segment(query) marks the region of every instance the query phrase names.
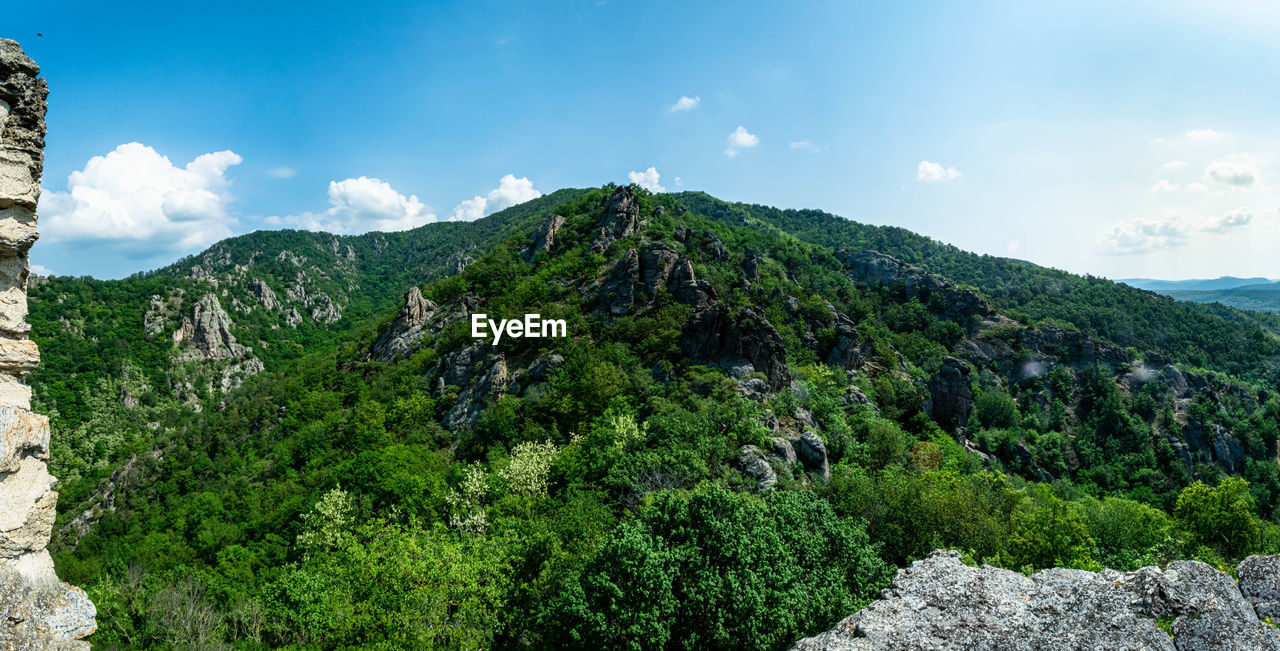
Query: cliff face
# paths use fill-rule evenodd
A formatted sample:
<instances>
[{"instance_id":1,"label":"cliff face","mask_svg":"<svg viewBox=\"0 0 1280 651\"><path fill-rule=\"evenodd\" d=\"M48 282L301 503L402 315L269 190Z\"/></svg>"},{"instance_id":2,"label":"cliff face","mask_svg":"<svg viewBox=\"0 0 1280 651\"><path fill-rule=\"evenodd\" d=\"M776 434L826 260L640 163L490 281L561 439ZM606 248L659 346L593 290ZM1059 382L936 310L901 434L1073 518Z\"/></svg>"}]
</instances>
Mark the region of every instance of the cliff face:
<instances>
[{"instance_id":1,"label":"cliff face","mask_svg":"<svg viewBox=\"0 0 1280 651\"><path fill-rule=\"evenodd\" d=\"M50 489L56 480L45 469L49 448L49 418L30 412L31 392L24 379L40 361L36 344L28 338L26 290L29 248L36 241L36 211L42 172L47 86L34 62L26 56L15 41L0 39L0 646L26 648L53 646L88 646L83 642L75 642L96 630L96 609L82 590L57 580L47 546L54 521L57 493Z\"/></svg>"}]
</instances>

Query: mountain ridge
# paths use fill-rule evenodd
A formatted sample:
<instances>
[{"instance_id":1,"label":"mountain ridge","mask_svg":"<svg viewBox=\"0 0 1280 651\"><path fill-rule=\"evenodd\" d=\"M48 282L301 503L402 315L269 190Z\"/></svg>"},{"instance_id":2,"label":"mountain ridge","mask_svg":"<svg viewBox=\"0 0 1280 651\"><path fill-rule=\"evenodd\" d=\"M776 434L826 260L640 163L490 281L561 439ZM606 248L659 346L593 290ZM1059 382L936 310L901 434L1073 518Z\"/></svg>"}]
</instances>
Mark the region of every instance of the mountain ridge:
<instances>
[{"instance_id":1,"label":"mountain ridge","mask_svg":"<svg viewBox=\"0 0 1280 651\"><path fill-rule=\"evenodd\" d=\"M1216 562L1271 548L1280 528L1264 518L1280 501L1275 445L1280 428L1280 401L1270 387L1276 343L1252 314L1209 311L1106 281L964 252L902 229L865 226L823 213L724 203L702 194L651 194L633 186L607 186L563 195L489 221L491 239L443 238L397 248L391 238L344 239L294 232L216 246L165 271L119 283L54 277L38 288L36 336L86 352L32 382L52 409L67 488L54 546L61 572L84 585L124 634L151 641L192 639L155 613L174 594L224 623L223 639L290 644L606 645L743 639L749 624L773 648L821 631L871 599L898 566L948 544L1005 567L1136 567L1191 556ZM568 323L568 338L471 341L467 314L511 316L531 309ZM1188 514L1217 512L1199 503L1248 505L1230 514L1237 537L1224 541ZM230 350L264 363L237 386L219 384ZM638 581L620 558L642 557L655 589L610 596ZM222 345L215 356L192 355L185 318ZM1210 369L1177 356L1232 348L1244 348ZM379 243L394 254L365 276L351 275ZM442 556L454 559L450 571L389 561ZM718 615L694 620L667 604L693 604ZM425 628L393 624L412 611L437 623ZM753 607L717 587L749 584ZM647 624L623 630L607 623L627 617ZM334 322L314 318L330 305L342 312ZM754 532L733 542L716 537L729 530ZM373 583L344 567L388 575ZM381 299L360 298L374 277ZM533 579L515 586L516 567Z\"/></svg>"}]
</instances>

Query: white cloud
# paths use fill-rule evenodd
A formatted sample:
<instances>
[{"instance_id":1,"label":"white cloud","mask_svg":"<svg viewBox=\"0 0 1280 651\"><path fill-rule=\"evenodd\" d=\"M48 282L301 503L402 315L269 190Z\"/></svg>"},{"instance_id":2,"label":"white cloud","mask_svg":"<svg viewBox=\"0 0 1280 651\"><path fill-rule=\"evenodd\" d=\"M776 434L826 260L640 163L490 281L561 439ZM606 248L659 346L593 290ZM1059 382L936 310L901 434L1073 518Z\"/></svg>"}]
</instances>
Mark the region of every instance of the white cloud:
<instances>
[{"instance_id":1,"label":"white cloud","mask_svg":"<svg viewBox=\"0 0 1280 651\"><path fill-rule=\"evenodd\" d=\"M631 171L627 174L630 182L650 192L658 193L665 192L665 188L659 183L660 176L655 167L652 166L643 172Z\"/></svg>"},{"instance_id":2,"label":"white cloud","mask_svg":"<svg viewBox=\"0 0 1280 651\"><path fill-rule=\"evenodd\" d=\"M1188 165L1187 161L1179 160L1172 160L1163 164L1162 167L1163 169L1172 170L1178 170L1183 168Z\"/></svg>"},{"instance_id":3,"label":"white cloud","mask_svg":"<svg viewBox=\"0 0 1280 651\"><path fill-rule=\"evenodd\" d=\"M69 174L66 191L47 191L42 194L39 209L42 219L42 228L49 241L104 245L133 256L144 257L153 254L192 251L232 235L231 226L237 222L227 212L232 199L225 174L228 168L242 162L242 157L230 151L202 154L180 169L150 147L132 141L119 146L104 156L93 156L83 169Z\"/></svg>"},{"instance_id":4,"label":"white cloud","mask_svg":"<svg viewBox=\"0 0 1280 651\"><path fill-rule=\"evenodd\" d=\"M278 167L267 170L267 174L272 177L283 179L292 178L297 175L297 171L291 167L284 166Z\"/></svg>"},{"instance_id":5,"label":"white cloud","mask_svg":"<svg viewBox=\"0 0 1280 651\"><path fill-rule=\"evenodd\" d=\"M1240 208L1229 212L1219 217L1206 218L1188 214L1177 210L1167 211L1159 220L1139 219L1117 224L1099 239L1099 246L1104 253L1115 254L1135 254L1182 247L1195 233L1222 233L1234 228L1246 226L1252 222L1254 214L1250 208Z\"/></svg>"},{"instance_id":6,"label":"white cloud","mask_svg":"<svg viewBox=\"0 0 1280 651\"><path fill-rule=\"evenodd\" d=\"M1016 254L1019 250L1021 246L1019 240L1009 240L1006 247L1006 251L1010 254Z\"/></svg>"},{"instance_id":7,"label":"white cloud","mask_svg":"<svg viewBox=\"0 0 1280 651\"><path fill-rule=\"evenodd\" d=\"M807 139L803 139L798 141L793 141L789 143L789 147L794 150L820 151L820 148L811 141Z\"/></svg>"},{"instance_id":8,"label":"white cloud","mask_svg":"<svg viewBox=\"0 0 1280 651\"><path fill-rule=\"evenodd\" d=\"M1218 190L1213 190L1203 183L1193 182L1184 187L1187 192L1200 193L1213 196L1222 194L1222 191Z\"/></svg>"},{"instance_id":9,"label":"white cloud","mask_svg":"<svg viewBox=\"0 0 1280 651\"><path fill-rule=\"evenodd\" d=\"M1207 232L1224 232L1232 228L1249 225L1255 216L1251 208L1243 207L1228 212L1220 217L1214 218L1206 222L1202 225L1201 230Z\"/></svg>"},{"instance_id":10,"label":"white cloud","mask_svg":"<svg viewBox=\"0 0 1280 651\"><path fill-rule=\"evenodd\" d=\"M43 265L33 263L29 265L30 273L46 277L56 275L54 271Z\"/></svg>"},{"instance_id":11,"label":"white cloud","mask_svg":"<svg viewBox=\"0 0 1280 651\"><path fill-rule=\"evenodd\" d=\"M759 138L755 135L750 133L742 126L738 126L734 131L730 133L727 139L727 147L723 152L729 157L734 157L739 153L741 149L752 148L759 144Z\"/></svg>"},{"instance_id":12,"label":"white cloud","mask_svg":"<svg viewBox=\"0 0 1280 651\"><path fill-rule=\"evenodd\" d=\"M681 187L684 185L682 180L681 177L675 177L674 180L676 186Z\"/></svg>"},{"instance_id":13,"label":"white cloud","mask_svg":"<svg viewBox=\"0 0 1280 651\"><path fill-rule=\"evenodd\" d=\"M526 177L517 178L512 174L507 174L500 179L499 186L484 196L477 195L471 199L463 201L455 208L450 221L472 221L518 204L540 197L542 193L535 189L531 181Z\"/></svg>"},{"instance_id":14,"label":"white cloud","mask_svg":"<svg viewBox=\"0 0 1280 651\"><path fill-rule=\"evenodd\" d=\"M1246 154L1233 154L1224 159L1212 162L1206 169L1204 179L1228 185L1237 188L1244 188L1257 187L1261 185L1258 167L1252 157Z\"/></svg>"},{"instance_id":15,"label":"white cloud","mask_svg":"<svg viewBox=\"0 0 1280 651\"><path fill-rule=\"evenodd\" d=\"M305 212L301 214L282 217L272 216L265 220L268 224L293 226L309 230L345 234L356 234L371 231L398 231L411 229L437 220L436 215L414 195L406 196L396 191L390 184L375 178L362 176L338 181L331 181L328 190L329 208L321 213Z\"/></svg>"},{"instance_id":16,"label":"white cloud","mask_svg":"<svg viewBox=\"0 0 1280 651\"><path fill-rule=\"evenodd\" d=\"M918 180L924 182L934 182L954 179L960 177L961 173L954 167L944 167L939 163L923 160L918 164L917 174Z\"/></svg>"},{"instance_id":17,"label":"white cloud","mask_svg":"<svg viewBox=\"0 0 1280 651\"><path fill-rule=\"evenodd\" d=\"M1201 143L1210 143L1219 142L1229 137L1231 132L1220 132L1213 129L1205 128L1195 129L1186 131L1183 135L1184 139L1190 142Z\"/></svg>"},{"instance_id":18,"label":"white cloud","mask_svg":"<svg viewBox=\"0 0 1280 651\"><path fill-rule=\"evenodd\" d=\"M1232 133L1228 131L1219 131L1207 128L1200 128L1186 131L1173 138L1156 137L1152 143L1160 145L1182 143L1186 143L1200 145L1222 142L1231 138Z\"/></svg>"},{"instance_id":19,"label":"white cloud","mask_svg":"<svg viewBox=\"0 0 1280 651\"><path fill-rule=\"evenodd\" d=\"M1162 179L1152 186L1151 191L1154 192L1170 192L1175 191L1180 188L1177 184L1172 184L1167 180Z\"/></svg>"},{"instance_id":20,"label":"white cloud","mask_svg":"<svg viewBox=\"0 0 1280 651\"><path fill-rule=\"evenodd\" d=\"M700 96L695 96L691 98L687 96L681 96L678 101L669 107L670 112L674 113L691 110L697 107L700 103Z\"/></svg>"}]
</instances>

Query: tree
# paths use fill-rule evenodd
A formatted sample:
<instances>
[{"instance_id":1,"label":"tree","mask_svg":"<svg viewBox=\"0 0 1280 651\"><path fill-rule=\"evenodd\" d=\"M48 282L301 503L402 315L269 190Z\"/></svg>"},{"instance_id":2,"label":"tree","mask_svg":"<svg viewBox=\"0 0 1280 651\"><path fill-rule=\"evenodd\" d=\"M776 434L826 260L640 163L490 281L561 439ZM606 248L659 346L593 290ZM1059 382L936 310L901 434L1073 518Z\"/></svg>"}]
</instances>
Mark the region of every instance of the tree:
<instances>
[{"instance_id":1,"label":"tree","mask_svg":"<svg viewBox=\"0 0 1280 651\"><path fill-rule=\"evenodd\" d=\"M862 527L835 516L827 503L806 492L774 493L765 498L736 493L708 483L693 491L670 491L656 494L653 503L634 520L620 525L587 560L581 572L569 582L546 619L563 628L562 644L600 648L722 648L740 646L744 641L761 648L781 645L825 627L870 600L888 580L892 570L881 561Z\"/></svg>"},{"instance_id":2,"label":"tree","mask_svg":"<svg viewBox=\"0 0 1280 651\"><path fill-rule=\"evenodd\" d=\"M1211 488L1199 481L1186 488L1179 494L1174 510L1174 514L1182 528L1190 534L1195 541L1231 558L1240 558L1257 548L1260 542L1263 527L1262 523L1254 514L1255 504L1248 482L1236 477L1226 477L1215 487Z\"/></svg>"}]
</instances>

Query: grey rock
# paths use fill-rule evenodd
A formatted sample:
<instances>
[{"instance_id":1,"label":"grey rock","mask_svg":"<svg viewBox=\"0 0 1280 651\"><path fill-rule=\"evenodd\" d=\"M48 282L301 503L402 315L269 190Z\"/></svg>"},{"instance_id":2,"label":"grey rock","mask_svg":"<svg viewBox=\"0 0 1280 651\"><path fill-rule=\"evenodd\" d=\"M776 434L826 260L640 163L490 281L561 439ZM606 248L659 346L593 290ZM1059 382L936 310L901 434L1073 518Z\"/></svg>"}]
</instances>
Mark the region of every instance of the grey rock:
<instances>
[{"instance_id":1,"label":"grey rock","mask_svg":"<svg viewBox=\"0 0 1280 651\"><path fill-rule=\"evenodd\" d=\"M425 324L438 310L438 306L433 302L424 298L419 288L415 286L406 293L404 304L388 329L376 341L369 354L369 358L380 361L390 361L406 355L416 349Z\"/></svg>"},{"instance_id":2,"label":"grey rock","mask_svg":"<svg viewBox=\"0 0 1280 651\"><path fill-rule=\"evenodd\" d=\"M745 445L740 449L738 462L742 472L756 482L756 490L761 491L771 490L777 481L776 475L767 460L765 453L755 446L751 445Z\"/></svg>"},{"instance_id":3,"label":"grey rock","mask_svg":"<svg viewBox=\"0 0 1280 651\"><path fill-rule=\"evenodd\" d=\"M771 441L773 445L773 453L783 461L788 464L796 463L798 459L793 441L789 439L780 437L772 437Z\"/></svg>"},{"instance_id":4,"label":"grey rock","mask_svg":"<svg viewBox=\"0 0 1280 651\"><path fill-rule=\"evenodd\" d=\"M527 263L533 262L537 253L542 252L550 253L555 250L556 240L565 223L565 218L556 214L544 222L532 233L529 244L521 253L522 260Z\"/></svg>"},{"instance_id":5,"label":"grey rock","mask_svg":"<svg viewBox=\"0 0 1280 651\"><path fill-rule=\"evenodd\" d=\"M290 307L288 311L285 314L285 322L289 327L294 328L298 327L302 321L302 316L295 307Z\"/></svg>"},{"instance_id":6,"label":"grey rock","mask_svg":"<svg viewBox=\"0 0 1280 651\"><path fill-rule=\"evenodd\" d=\"M150 298L149 310L144 314L144 330L150 338L160 333L163 329L165 324L166 306L164 301L160 295L152 295Z\"/></svg>"},{"instance_id":7,"label":"grey rock","mask_svg":"<svg viewBox=\"0 0 1280 651\"><path fill-rule=\"evenodd\" d=\"M753 282L758 281L760 267L765 264L765 259L757 253L748 250L742 266L744 278Z\"/></svg>"},{"instance_id":8,"label":"grey rock","mask_svg":"<svg viewBox=\"0 0 1280 651\"><path fill-rule=\"evenodd\" d=\"M636 249L627 249L625 254L606 269L602 276L582 291L593 314L600 314L612 316L623 316L631 313L640 298L640 258Z\"/></svg>"},{"instance_id":9,"label":"grey rock","mask_svg":"<svg viewBox=\"0 0 1280 651\"><path fill-rule=\"evenodd\" d=\"M1280 555L1253 555L1248 557L1237 566L1237 574L1240 590L1244 598L1251 603L1259 618L1269 618L1274 622L1280 624Z\"/></svg>"},{"instance_id":10,"label":"grey rock","mask_svg":"<svg viewBox=\"0 0 1280 651\"><path fill-rule=\"evenodd\" d=\"M755 307L744 308L736 317L731 316L727 307L717 303L695 312L684 327L680 343L681 347L694 363L713 365L728 369L749 365L754 371L762 373L771 390L776 391L788 386L791 381L785 347L778 332Z\"/></svg>"},{"instance_id":11,"label":"grey rock","mask_svg":"<svg viewBox=\"0 0 1280 651\"><path fill-rule=\"evenodd\" d=\"M249 288L251 292L256 298L259 304L266 309L273 310L277 308L280 304L274 292L269 285L257 278L252 278L249 282Z\"/></svg>"},{"instance_id":12,"label":"grey rock","mask_svg":"<svg viewBox=\"0 0 1280 651\"><path fill-rule=\"evenodd\" d=\"M699 309L709 306L717 300L717 296L712 286L707 281L695 279L693 266L688 258L682 256L676 263L671 275L671 285L674 296L679 301Z\"/></svg>"},{"instance_id":13,"label":"grey rock","mask_svg":"<svg viewBox=\"0 0 1280 651\"><path fill-rule=\"evenodd\" d=\"M841 621L831 631L797 642L795 650L884 649L1026 649L1073 650L1096 649L1280 649L1280 631L1260 621L1231 578L1200 562L1178 561L1163 569L1148 567L1132 572L1049 569L1029 576L989 566L974 568L962 564L959 552L939 550L901 570L879 600ZM1173 618L1173 638L1157 626L1157 618ZM1266 563L1255 561L1261 573Z\"/></svg>"},{"instance_id":14,"label":"grey rock","mask_svg":"<svg viewBox=\"0 0 1280 651\"><path fill-rule=\"evenodd\" d=\"M916 299L927 305L935 295L941 298L941 316L963 324L972 316L985 317L994 313L985 299L971 290L961 288L941 277L887 255L873 250L853 251L842 249L836 252L836 257L847 265L850 277L857 283L865 285L886 285L900 288L904 299Z\"/></svg>"},{"instance_id":15,"label":"grey rock","mask_svg":"<svg viewBox=\"0 0 1280 651\"><path fill-rule=\"evenodd\" d=\"M195 305L190 316L183 318L182 326L174 332L173 338L175 345L185 344L185 349L179 356L179 360L234 358L247 356L248 349L239 343L229 329L233 323L214 294L210 293L204 295Z\"/></svg>"},{"instance_id":16,"label":"grey rock","mask_svg":"<svg viewBox=\"0 0 1280 651\"><path fill-rule=\"evenodd\" d=\"M442 426L451 431L475 424L490 400L501 396L509 382L508 368L503 353L491 354L492 347L485 344L478 343L441 358L438 367L443 384L463 387L455 404L441 420Z\"/></svg>"},{"instance_id":17,"label":"grey rock","mask_svg":"<svg viewBox=\"0 0 1280 651\"><path fill-rule=\"evenodd\" d=\"M830 472L826 446L816 432L812 429L805 429L799 438L792 442L797 456L806 469L816 473L825 481L830 480Z\"/></svg>"},{"instance_id":18,"label":"grey rock","mask_svg":"<svg viewBox=\"0 0 1280 651\"><path fill-rule=\"evenodd\" d=\"M943 359L940 369L929 381L930 398L925 409L939 424L946 431L958 436L967 425L973 408L973 395L970 377L971 370L968 364L956 358L947 356Z\"/></svg>"},{"instance_id":19,"label":"grey rock","mask_svg":"<svg viewBox=\"0 0 1280 651\"><path fill-rule=\"evenodd\" d=\"M598 225L597 233L588 249L592 252L604 253L614 241L631 236L638 230L640 225L639 216L640 207L632 185L618 187L607 200L605 211Z\"/></svg>"},{"instance_id":20,"label":"grey rock","mask_svg":"<svg viewBox=\"0 0 1280 651\"><path fill-rule=\"evenodd\" d=\"M341 310L328 295L320 294L315 299L316 306L312 310L310 315L316 323L331 324L341 319Z\"/></svg>"}]
</instances>

